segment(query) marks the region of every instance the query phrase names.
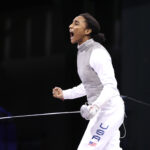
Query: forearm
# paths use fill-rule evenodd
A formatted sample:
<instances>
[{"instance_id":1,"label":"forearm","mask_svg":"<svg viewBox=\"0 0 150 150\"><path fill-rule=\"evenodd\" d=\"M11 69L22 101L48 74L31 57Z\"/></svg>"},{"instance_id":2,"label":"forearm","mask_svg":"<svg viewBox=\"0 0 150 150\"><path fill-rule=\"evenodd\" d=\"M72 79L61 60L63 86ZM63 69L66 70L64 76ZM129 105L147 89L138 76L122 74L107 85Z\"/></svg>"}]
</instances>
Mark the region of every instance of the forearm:
<instances>
[{"instance_id":1,"label":"forearm","mask_svg":"<svg viewBox=\"0 0 150 150\"><path fill-rule=\"evenodd\" d=\"M77 86L70 89L64 90L63 91L63 95L64 99L73 99L85 96L86 94L86 92L82 83Z\"/></svg>"}]
</instances>

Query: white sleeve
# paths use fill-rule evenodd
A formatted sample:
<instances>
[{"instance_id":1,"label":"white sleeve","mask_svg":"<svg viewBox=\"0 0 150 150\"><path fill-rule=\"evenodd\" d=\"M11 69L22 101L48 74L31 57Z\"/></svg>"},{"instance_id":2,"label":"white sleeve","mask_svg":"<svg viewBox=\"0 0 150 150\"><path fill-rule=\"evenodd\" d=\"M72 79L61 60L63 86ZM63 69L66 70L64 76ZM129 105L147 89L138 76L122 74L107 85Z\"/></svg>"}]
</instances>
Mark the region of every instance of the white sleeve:
<instances>
[{"instance_id":1,"label":"white sleeve","mask_svg":"<svg viewBox=\"0 0 150 150\"><path fill-rule=\"evenodd\" d=\"M86 94L85 88L84 87L82 83L77 86L70 89L64 90L63 91L63 95L64 99L73 99L85 96Z\"/></svg>"},{"instance_id":2,"label":"white sleeve","mask_svg":"<svg viewBox=\"0 0 150 150\"><path fill-rule=\"evenodd\" d=\"M103 88L98 98L93 103L100 107L112 97L118 95L119 93L118 89L117 88L117 82L115 78L114 69L112 65L111 57L110 56L108 52L102 46L102 49L94 49L91 55L90 60L90 64L93 69L94 69L98 76L103 86Z\"/></svg>"}]
</instances>

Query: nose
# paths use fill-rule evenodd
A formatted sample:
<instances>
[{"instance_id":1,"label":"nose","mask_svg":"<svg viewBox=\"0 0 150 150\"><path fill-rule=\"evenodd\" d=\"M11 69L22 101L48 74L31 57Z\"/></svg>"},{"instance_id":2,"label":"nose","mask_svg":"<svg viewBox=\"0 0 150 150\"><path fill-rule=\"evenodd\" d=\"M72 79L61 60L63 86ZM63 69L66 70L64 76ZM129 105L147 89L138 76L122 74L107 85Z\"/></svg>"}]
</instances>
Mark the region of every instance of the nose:
<instances>
[{"instance_id":1,"label":"nose","mask_svg":"<svg viewBox=\"0 0 150 150\"><path fill-rule=\"evenodd\" d=\"M69 26L69 29L71 29L73 25L71 23Z\"/></svg>"}]
</instances>

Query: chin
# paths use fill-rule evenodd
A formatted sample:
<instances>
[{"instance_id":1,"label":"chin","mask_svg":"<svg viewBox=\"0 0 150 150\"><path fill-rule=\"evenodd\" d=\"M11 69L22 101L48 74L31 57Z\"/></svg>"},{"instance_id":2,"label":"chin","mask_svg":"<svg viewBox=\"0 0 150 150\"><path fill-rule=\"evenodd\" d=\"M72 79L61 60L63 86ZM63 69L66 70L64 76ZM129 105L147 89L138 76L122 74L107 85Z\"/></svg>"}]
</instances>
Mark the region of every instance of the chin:
<instances>
[{"instance_id":1,"label":"chin","mask_svg":"<svg viewBox=\"0 0 150 150\"><path fill-rule=\"evenodd\" d=\"M76 44L78 42L71 40L71 44Z\"/></svg>"}]
</instances>

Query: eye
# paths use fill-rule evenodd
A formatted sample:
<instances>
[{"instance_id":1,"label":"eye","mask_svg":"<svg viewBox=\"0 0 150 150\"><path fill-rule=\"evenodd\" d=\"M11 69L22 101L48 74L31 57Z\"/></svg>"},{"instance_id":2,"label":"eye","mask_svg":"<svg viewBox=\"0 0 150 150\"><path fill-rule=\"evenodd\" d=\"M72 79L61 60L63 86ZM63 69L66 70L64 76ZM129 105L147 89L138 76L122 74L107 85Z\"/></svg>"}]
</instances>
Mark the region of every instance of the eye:
<instances>
[{"instance_id":1,"label":"eye","mask_svg":"<svg viewBox=\"0 0 150 150\"><path fill-rule=\"evenodd\" d=\"M77 21L74 22L75 25L79 25L79 22Z\"/></svg>"}]
</instances>

